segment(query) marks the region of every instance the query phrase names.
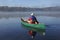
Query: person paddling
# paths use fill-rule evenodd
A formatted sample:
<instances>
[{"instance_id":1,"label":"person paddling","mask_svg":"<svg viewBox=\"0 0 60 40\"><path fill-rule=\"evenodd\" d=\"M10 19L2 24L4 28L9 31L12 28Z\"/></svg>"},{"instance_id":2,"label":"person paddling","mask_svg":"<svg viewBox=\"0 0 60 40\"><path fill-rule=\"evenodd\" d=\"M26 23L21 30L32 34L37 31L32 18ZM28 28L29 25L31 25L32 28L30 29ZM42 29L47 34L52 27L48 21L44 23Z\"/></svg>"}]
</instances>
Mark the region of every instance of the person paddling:
<instances>
[{"instance_id":1,"label":"person paddling","mask_svg":"<svg viewBox=\"0 0 60 40\"><path fill-rule=\"evenodd\" d=\"M31 24L38 24L39 23L34 15L34 13L32 13L30 18L28 19L28 23ZM32 38L34 38L36 34L36 32L32 30L30 30L28 31L29 35L31 35Z\"/></svg>"},{"instance_id":2,"label":"person paddling","mask_svg":"<svg viewBox=\"0 0 60 40\"><path fill-rule=\"evenodd\" d=\"M27 22L30 24L38 24L39 23L34 15L34 12L33 14L32 12L31 17L28 18Z\"/></svg>"},{"instance_id":3,"label":"person paddling","mask_svg":"<svg viewBox=\"0 0 60 40\"><path fill-rule=\"evenodd\" d=\"M23 18L20 18L25 22L26 22L30 24L38 24L39 23L36 18L34 14L35 13L31 13L31 17L29 17L27 21L23 20ZM33 39L36 35L36 31L30 30L29 29L28 33Z\"/></svg>"},{"instance_id":4,"label":"person paddling","mask_svg":"<svg viewBox=\"0 0 60 40\"><path fill-rule=\"evenodd\" d=\"M36 18L34 13L32 13L31 16L32 20L36 23L34 24L38 24L39 23Z\"/></svg>"}]
</instances>

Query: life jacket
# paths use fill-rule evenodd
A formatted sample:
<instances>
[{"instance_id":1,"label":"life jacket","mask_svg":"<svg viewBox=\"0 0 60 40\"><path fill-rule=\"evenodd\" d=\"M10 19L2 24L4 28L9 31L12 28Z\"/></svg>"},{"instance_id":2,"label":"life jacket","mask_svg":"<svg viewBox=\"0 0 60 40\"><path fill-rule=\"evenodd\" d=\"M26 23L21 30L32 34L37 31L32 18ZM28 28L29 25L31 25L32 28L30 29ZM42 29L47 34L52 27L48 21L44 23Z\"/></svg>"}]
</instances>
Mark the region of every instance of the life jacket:
<instances>
[{"instance_id":1,"label":"life jacket","mask_svg":"<svg viewBox=\"0 0 60 40\"><path fill-rule=\"evenodd\" d=\"M29 23L34 24L35 24L35 23L32 18L30 18L27 20L32 22Z\"/></svg>"},{"instance_id":2,"label":"life jacket","mask_svg":"<svg viewBox=\"0 0 60 40\"><path fill-rule=\"evenodd\" d=\"M31 18L28 19L29 21L33 19Z\"/></svg>"}]
</instances>

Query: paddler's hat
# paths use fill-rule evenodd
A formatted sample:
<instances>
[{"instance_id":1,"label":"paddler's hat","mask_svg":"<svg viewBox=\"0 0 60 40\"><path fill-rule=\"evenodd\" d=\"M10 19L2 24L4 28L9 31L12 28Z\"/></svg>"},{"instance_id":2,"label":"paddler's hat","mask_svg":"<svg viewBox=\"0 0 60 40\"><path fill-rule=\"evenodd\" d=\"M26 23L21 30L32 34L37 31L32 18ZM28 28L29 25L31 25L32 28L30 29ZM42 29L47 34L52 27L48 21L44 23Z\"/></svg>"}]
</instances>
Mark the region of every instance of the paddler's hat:
<instances>
[{"instance_id":1,"label":"paddler's hat","mask_svg":"<svg viewBox=\"0 0 60 40\"><path fill-rule=\"evenodd\" d=\"M35 14L33 13L31 13L31 16Z\"/></svg>"}]
</instances>

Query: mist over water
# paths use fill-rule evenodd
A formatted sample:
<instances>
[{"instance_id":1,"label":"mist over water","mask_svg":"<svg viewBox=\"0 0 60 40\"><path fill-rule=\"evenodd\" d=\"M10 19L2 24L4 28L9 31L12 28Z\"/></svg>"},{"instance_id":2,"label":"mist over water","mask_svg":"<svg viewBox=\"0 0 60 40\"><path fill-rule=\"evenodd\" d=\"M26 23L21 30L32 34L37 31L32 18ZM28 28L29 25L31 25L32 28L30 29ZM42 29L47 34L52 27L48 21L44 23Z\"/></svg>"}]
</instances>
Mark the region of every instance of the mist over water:
<instances>
[{"instance_id":1,"label":"mist over water","mask_svg":"<svg viewBox=\"0 0 60 40\"><path fill-rule=\"evenodd\" d=\"M50 16L56 17L60 17L60 12L58 11L33 11L29 12L0 12L0 18L3 17L7 17L5 18L12 17L25 17L30 16L31 13L34 13L36 17L37 16L48 16L52 17Z\"/></svg>"}]
</instances>

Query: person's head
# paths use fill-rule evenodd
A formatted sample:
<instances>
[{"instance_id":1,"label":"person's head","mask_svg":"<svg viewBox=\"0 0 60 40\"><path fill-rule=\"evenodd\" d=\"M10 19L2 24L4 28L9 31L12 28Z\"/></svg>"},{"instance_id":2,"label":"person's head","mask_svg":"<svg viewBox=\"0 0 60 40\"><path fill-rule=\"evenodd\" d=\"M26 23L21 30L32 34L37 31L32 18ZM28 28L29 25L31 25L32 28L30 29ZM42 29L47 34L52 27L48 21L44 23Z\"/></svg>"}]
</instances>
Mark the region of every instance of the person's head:
<instances>
[{"instance_id":1,"label":"person's head","mask_svg":"<svg viewBox=\"0 0 60 40\"><path fill-rule=\"evenodd\" d=\"M31 13L31 16L35 15L33 14L35 13Z\"/></svg>"}]
</instances>

